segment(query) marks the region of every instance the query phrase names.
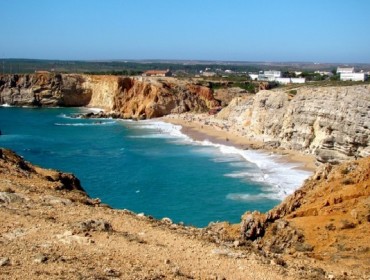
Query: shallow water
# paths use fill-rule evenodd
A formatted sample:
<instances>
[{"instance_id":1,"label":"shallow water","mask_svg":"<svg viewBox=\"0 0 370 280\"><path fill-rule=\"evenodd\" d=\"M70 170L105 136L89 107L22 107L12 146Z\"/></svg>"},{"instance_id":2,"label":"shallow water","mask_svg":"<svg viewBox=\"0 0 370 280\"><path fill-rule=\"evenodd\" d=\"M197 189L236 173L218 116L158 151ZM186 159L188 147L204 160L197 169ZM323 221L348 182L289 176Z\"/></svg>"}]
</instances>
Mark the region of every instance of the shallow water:
<instances>
[{"instance_id":1,"label":"shallow water","mask_svg":"<svg viewBox=\"0 0 370 280\"><path fill-rule=\"evenodd\" d=\"M254 151L241 150L231 147L211 143L207 141L196 142L181 133L179 126L156 121L142 121L138 122L106 119L92 120L70 118L71 115L89 109L65 108L57 108L45 109L0 107L0 128L3 134L0 138L0 146L12 149L30 161L43 167L52 168L74 173L81 181L82 185L91 197L99 197L104 202L116 208L125 208L137 212L143 212L156 218L169 217L175 221L198 226L205 226L211 221L222 221L239 222L242 214L248 210L267 211L277 204L288 194L292 193L311 173L295 169L295 165L277 163L277 157Z\"/></svg>"}]
</instances>

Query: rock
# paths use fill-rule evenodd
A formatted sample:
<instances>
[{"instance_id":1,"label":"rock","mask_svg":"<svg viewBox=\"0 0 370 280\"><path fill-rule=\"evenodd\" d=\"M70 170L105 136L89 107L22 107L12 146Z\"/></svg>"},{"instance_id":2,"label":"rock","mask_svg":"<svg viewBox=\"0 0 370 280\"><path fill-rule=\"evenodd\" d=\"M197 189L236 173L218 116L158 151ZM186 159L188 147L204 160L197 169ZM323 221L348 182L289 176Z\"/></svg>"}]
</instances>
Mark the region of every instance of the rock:
<instances>
[{"instance_id":1,"label":"rock","mask_svg":"<svg viewBox=\"0 0 370 280\"><path fill-rule=\"evenodd\" d=\"M69 199L47 195L48 196L44 196L42 199L44 203L53 205L57 204L64 205L71 205L72 203L73 202Z\"/></svg>"},{"instance_id":2,"label":"rock","mask_svg":"<svg viewBox=\"0 0 370 280\"><path fill-rule=\"evenodd\" d=\"M262 214L256 211L252 212L254 213L248 212L243 215L242 219L241 228L242 237L247 240L255 240L258 238L263 236L265 232L265 228L266 216L265 214Z\"/></svg>"},{"instance_id":3,"label":"rock","mask_svg":"<svg viewBox=\"0 0 370 280\"><path fill-rule=\"evenodd\" d=\"M171 219L166 217L165 217L161 219L161 221L167 224L172 224L173 223Z\"/></svg>"},{"instance_id":4,"label":"rock","mask_svg":"<svg viewBox=\"0 0 370 280\"><path fill-rule=\"evenodd\" d=\"M4 258L0 258L0 267L5 266L7 266L11 264L10 259L7 257L2 257Z\"/></svg>"},{"instance_id":5,"label":"rock","mask_svg":"<svg viewBox=\"0 0 370 280\"><path fill-rule=\"evenodd\" d=\"M81 233L81 232L98 231L109 232L113 231L111 224L107 221L100 219L91 219L89 220L88 220L76 223L73 227L75 231Z\"/></svg>"},{"instance_id":6,"label":"rock","mask_svg":"<svg viewBox=\"0 0 370 280\"><path fill-rule=\"evenodd\" d=\"M72 231L66 231L62 234L57 234L56 237L61 243L68 244L74 244L72 243L82 244L86 245L92 243L92 241L91 239L87 237L83 237L75 234L74 235Z\"/></svg>"},{"instance_id":7,"label":"rock","mask_svg":"<svg viewBox=\"0 0 370 280\"><path fill-rule=\"evenodd\" d=\"M34 262L39 263L46 263L48 261L48 257L46 255L42 254L39 254L35 256L34 261Z\"/></svg>"},{"instance_id":8,"label":"rock","mask_svg":"<svg viewBox=\"0 0 370 280\"><path fill-rule=\"evenodd\" d=\"M121 276L121 272L115 269L110 268L106 268L104 271L105 275L109 277L119 277Z\"/></svg>"},{"instance_id":9,"label":"rock","mask_svg":"<svg viewBox=\"0 0 370 280\"><path fill-rule=\"evenodd\" d=\"M237 97L232 100L229 105L218 114L217 118L223 119L235 124L235 128L243 128L247 137L254 137L261 140L265 139L283 148L301 151L315 155L318 161L336 164L355 157L366 157L370 155L369 136L370 132L368 111L370 107L370 85L357 85L346 87L327 87L323 88L305 87L299 89L297 94L291 98L286 90L276 90L272 91L262 90L253 96ZM325 102L325 107L321 106Z\"/></svg>"},{"instance_id":10,"label":"rock","mask_svg":"<svg viewBox=\"0 0 370 280\"><path fill-rule=\"evenodd\" d=\"M26 200L26 197L23 195L14 193L6 192L0 192L0 204L3 203L3 204L20 203Z\"/></svg>"},{"instance_id":11,"label":"rock","mask_svg":"<svg viewBox=\"0 0 370 280\"><path fill-rule=\"evenodd\" d=\"M348 220L344 220L342 221L341 222L340 229L352 229L356 227L356 225L352 222L346 221Z\"/></svg>"}]
</instances>

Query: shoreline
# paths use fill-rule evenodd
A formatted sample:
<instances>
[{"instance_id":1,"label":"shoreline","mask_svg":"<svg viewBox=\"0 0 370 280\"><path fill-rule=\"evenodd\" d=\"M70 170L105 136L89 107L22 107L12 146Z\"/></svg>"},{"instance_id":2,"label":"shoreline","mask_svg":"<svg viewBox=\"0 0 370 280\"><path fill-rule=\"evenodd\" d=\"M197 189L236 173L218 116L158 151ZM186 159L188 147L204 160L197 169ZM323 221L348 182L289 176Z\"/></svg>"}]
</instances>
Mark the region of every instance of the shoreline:
<instances>
[{"instance_id":1,"label":"shoreline","mask_svg":"<svg viewBox=\"0 0 370 280\"><path fill-rule=\"evenodd\" d=\"M276 161L283 163L290 163L297 164L300 165L294 168L297 169L314 173L318 166L316 165L314 156L305 154L298 151L288 150L280 148L273 148L260 141L252 140L242 135L236 131L231 131L230 126L226 124L226 121L217 120L217 124L211 121L214 120L214 116L210 116L205 114L184 113L186 114L174 114L165 116L157 119L165 122L181 126L181 132L188 136L192 139L198 141L202 141L207 140L213 143L218 144L235 147L242 150L250 150L259 151L263 153L282 156Z\"/></svg>"}]
</instances>

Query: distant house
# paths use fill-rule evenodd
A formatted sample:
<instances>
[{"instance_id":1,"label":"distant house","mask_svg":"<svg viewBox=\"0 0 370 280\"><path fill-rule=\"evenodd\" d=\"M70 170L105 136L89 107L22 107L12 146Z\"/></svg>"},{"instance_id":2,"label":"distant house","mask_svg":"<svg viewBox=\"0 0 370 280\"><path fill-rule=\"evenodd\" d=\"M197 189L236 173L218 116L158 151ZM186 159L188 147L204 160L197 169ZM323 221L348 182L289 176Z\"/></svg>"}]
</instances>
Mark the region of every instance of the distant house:
<instances>
[{"instance_id":1,"label":"distant house","mask_svg":"<svg viewBox=\"0 0 370 280\"><path fill-rule=\"evenodd\" d=\"M210 77L216 76L216 73L214 72L205 71L205 72L200 73L203 75L201 76Z\"/></svg>"},{"instance_id":2,"label":"distant house","mask_svg":"<svg viewBox=\"0 0 370 280\"><path fill-rule=\"evenodd\" d=\"M278 77L280 78L276 78L275 81L281 84L287 84L291 83L291 78L284 78Z\"/></svg>"},{"instance_id":3,"label":"distant house","mask_svg":"<svg viewBox=\"0 0 370 280\"><path fill-rule=\"evenodd\" d=\"M364 73L341 73L340 76L340 80L343 81L365 81L367 77L368 76Z\"/></svg>"},{"instance_id":4,"label":"distant house","mask_svg":"<svg viewBox=\"0 0 370 280\"><path fill-rule=\"evenodd\" d=\"M337 70L337 74L341 74L344 73L342 74L347 73L345 74L350 73L354 73L354 67L338 67Z\"/></svg>"},{"instance_id":5,"label":"distant house","mask_svg":"<svg viewBox=\"0 0 370 280\"><path fill-rule=\"evenodd\" d=\"M257 80L259 75L257 74L249 73L249 75L250 79L254 81L255 80Z\"/></svg>"},{"instance_id":6,"label":"distant house","mask_svg":"<svg viewBox=\"0 0 370 280\"><path fill-rule=\"evenodd\" d=\"M172 72L168 69L166 70L149 70L143 73L143 76L147 76L160 77L170 77L172 76Z\"/></svg>"},{"instance_id":7,"label":"distant house","mask_svg":"<svg viewBox=\"0 0 370 280\"><path fill-rule=\"evenodd\" d=\"M343 81L365 81L367 77L366 73L361 72L361 73L356 72L354 71L354 67L338 67L337 69L337 73L340 74L340 80Z\"/></svg>"},{"instance_id":8,"label":"distant house","mask_svg":"<svg viewBox=\"0 0 370 280\"><path fill-rule=\"evenodd\" d=\"M303 84L307 81L306 80L305 78L290 78L292 84L293 83L299 84Z\"/></svg>"},{"instance_id":9,"label":"distant house","mask_svg":"<svg viewBox=\"0 0 370 280\"><path fill-rule=\"evenodd\" d=\"M291 83L302 84L306 82L305 78L276 78L275 81L281 84L289 84Z\"/></svg>"},{"instance_id":10,"label":"distant house","mask_svg":"<svg viewBox=\"0 0 370 280\"><path fill-rule=\"evenodd\" d=\"M281 71L278 71L270 70L268 71L264 71L263 73L259 74L257 80L262 81L274 81L278 78L281 78Z\"/></svg>"}]
</instances>

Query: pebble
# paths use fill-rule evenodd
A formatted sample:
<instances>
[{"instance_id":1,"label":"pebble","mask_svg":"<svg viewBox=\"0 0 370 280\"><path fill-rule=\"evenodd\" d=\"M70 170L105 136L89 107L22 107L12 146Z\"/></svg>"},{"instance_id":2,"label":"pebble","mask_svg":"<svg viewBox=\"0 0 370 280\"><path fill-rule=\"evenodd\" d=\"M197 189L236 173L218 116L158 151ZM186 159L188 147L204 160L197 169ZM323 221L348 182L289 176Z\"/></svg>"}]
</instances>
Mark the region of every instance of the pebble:
<instances>
[{"instance_id":1,"label":"pebble","mask_svg":"<svg viewBox=\"0 0 370 280\"><path fill-rule=\"evenodd\" d=\"M43 263L47 262L48 258L46 255L43 254L39 254L35 257L34 262L39 263Z\"/></svg>"},{"instance_id":2,"label":"pebble","mask_svg":"<svg viewBox=\"0 0 370 280\"><path fill-rule=\"evenodd\" d=\"M0 267L10 265L10 259L6 257L2 258L0 260Z\"/></svg>"},{"instance_id":3,"label":"pebble","mask_svg":"<svg viewBox=\"0 0 370 280\"><path fill-rule=\"evenodd\" d=\"M164 222L168 224L172 224L173 223L171 219L167 217L163 217L165 218L162 218L162 222Z\"/></svg>"}]
</instances>

